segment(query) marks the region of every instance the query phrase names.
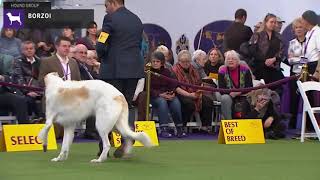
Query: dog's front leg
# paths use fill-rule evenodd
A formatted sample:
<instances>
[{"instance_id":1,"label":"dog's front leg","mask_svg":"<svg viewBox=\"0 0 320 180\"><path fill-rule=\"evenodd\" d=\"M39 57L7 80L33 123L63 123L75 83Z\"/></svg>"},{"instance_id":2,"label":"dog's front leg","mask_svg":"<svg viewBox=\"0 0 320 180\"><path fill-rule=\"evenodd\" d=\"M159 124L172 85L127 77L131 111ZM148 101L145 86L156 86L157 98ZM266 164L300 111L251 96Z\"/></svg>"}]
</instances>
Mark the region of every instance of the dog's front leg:
<instances>
[{"instance_id":1,"label":"dog's front leg","mask_svg":"<svg viewBox=\"0 0 320 180\"><path fill-rule=\"evenodd\" d=\"M64 135L61 150L60 155L59 153L58 157L52 159L51 161L57 162L58 161L63 161L67 159L68 157L70 146L73 140L74 136L74 134L75 126L66 126L68 127L64 127Z\"/></svg>"}]
</instances>

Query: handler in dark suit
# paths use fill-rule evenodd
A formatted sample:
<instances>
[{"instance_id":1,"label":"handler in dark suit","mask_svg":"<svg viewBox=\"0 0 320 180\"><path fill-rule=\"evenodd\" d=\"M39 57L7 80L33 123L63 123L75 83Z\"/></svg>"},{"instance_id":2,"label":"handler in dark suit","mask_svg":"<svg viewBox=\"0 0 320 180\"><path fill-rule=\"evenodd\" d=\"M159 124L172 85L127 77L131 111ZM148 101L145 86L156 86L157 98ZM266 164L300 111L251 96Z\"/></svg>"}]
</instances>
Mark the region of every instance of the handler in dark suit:
<instances>
[{"instance_id":1,"label":"handler in dark suit","mask_svg":"<svg viewBox=\"0 0 320 180\"><path fill-rule=\"evenodd\" d=\"M99 36L96 48L98 56L101 60L100 75L101 79L115 86L125 97L129 106L129 122L132 127L134 126L134 112L132 106L132 101L138 80L144 76L144 60L140 53L142 37L143 27L142 23L139 17L124 7L124 0L106 0L105 3L107 15L105 15L102 28L102 31ZM122 150L123 146L118 149Z\"/></svg>"},{"instance_id":2,"label":"handler in dark suit","mask_svg":"<svg viewBox=\"0 0 320 180\"><path fill-rule=\"evenodd\" d=\"M77 63L76 60L72 59L73 58L68 58L69 50L70 52L71 41L69 38L65 37L58 37L55 43L56 48L58 52L54 55L48 58L42 60L40 65L39 74L40 85L44 87L44 77L49 73L53 72L57 72L58 73L60 77L64 78L66 80L77 80L77 81L81 80L79 68Z\"/></svg>"},{"instance_id":3,"label":"handler in dark suit","mask_svg":"<svg viewBox=\"0 0 320 180\"><path fill-rule=\"evenodd\" d=\"M70 52L71 41L69 38L65 37L58 37L55 43L56 50L57 50L56 54L46 59L41 60L39 72L39 82L40 86L44 86L44 77L49 73L53 72L57 72L61 78L62 77L65 80L74 80L79 81L81 80L79 68L77 63L76 60L72 59L73 58L68 58L69 50ZM61 126L57 125L55 126L56 136L57 138L61 138L63 133L63 129Z\"/></svg>"}]
</instances>

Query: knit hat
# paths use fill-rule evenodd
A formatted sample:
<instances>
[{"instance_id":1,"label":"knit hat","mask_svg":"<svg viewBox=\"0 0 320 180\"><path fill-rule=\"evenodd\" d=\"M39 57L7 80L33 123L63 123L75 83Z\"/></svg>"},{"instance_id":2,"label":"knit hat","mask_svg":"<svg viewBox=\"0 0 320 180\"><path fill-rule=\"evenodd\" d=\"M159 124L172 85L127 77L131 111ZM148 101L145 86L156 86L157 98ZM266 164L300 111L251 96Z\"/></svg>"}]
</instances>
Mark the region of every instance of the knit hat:
<instances>
[{"instance_id":1,"label":"knit hat","mask_svg":"<svg viewBox=\"0 0 320 180\"><path fill-rule=\"evenodd\" d=\"M302 18L312 25L317 25L318 23L318 15L313 11L309 10L307 11L306 11L302 14Z\"/></svg>"}]
</instances>

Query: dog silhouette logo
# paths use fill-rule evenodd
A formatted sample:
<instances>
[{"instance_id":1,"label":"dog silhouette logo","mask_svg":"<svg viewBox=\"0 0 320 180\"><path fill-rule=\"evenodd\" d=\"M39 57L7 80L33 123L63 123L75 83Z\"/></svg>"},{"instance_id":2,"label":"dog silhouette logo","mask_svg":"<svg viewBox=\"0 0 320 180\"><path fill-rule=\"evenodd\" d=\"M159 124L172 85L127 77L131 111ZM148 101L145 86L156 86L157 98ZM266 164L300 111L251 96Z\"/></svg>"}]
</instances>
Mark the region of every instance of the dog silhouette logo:
<instances>
[{"instance_id":1,"label":"dog silhouette logo","mask_svg":"<svg viewBox=\"0 0 320 180\"><path fill-rule=\"evenodd\" d=\"M4 27L7 28L11 28L16 29L23 28L24 26L24 10L14 9L7 9L5 10L4 11L4 17L3 15L4 21Z\"/></svg>"},{"instance_id":2,"label":"dog silhouette logo","mask_svg":"<svg viewBox=\"0 0 320 180\"><path fill-rule=\"evenodd\" d=\"M9 12L5 14L8 16L8 17L10 21L10 25L12 25L12 22L15 21L19 22L20 26L22 24L21 21L20 16L20 12L18 16L15 16L11 14L13 13Z\"/></svg>"}]
</instances>

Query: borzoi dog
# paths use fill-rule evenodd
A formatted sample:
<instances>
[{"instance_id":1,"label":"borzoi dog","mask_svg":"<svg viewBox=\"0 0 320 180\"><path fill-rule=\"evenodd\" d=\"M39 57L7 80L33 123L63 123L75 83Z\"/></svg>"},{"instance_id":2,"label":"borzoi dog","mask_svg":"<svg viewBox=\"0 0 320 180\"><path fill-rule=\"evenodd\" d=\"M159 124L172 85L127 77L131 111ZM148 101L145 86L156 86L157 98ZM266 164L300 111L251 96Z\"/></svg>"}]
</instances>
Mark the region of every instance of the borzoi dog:
<instances>
[{"instance_id":1,"label":"borzoi dog","mask_svg":"<svg viewBox=\"0 0 320 180\"><path fill-rule=\"evenodd\" d=\"M57 73L50 73L44 77L46 88L45 94L46 98L46 123L44 127L40 132L38 137L43 141L44 150L46 150L48 134L50 128L54 122L58 123L64 127L64 135L60 154L55 158L50 161L62 161L67 159L69 151L69 149L74 137L74 131L77 124L92 114L96 116L96 128L102 140L103 146L103 150L98 159L91 160L91 162L102 162L106 160L108 152L110 148L110 143L108 137L113 128L116 128L122 136L139 141L147 147L153 146L148 135L143 132L133 132L128 125L128 106L124 96L116 88L109 84L99 80L79 81L64 81L59 77ZM123 152L126 154L130 153L132 146L130 142Z\"/></svg>"},{"instance_id":2,"label":"borzoi dog","mask_svg":"<svg viewBox=\"0 0 320 180\"><path fill-rule=\"evenodd\" d=\"M10 21L10 25L12 25L12 22L15 21L19 22L20 26L22 23L20 18L20 14L16 16L13 15L9 12L5 14L8 16L8 17Z\"/></svg>"}]
</instances>

